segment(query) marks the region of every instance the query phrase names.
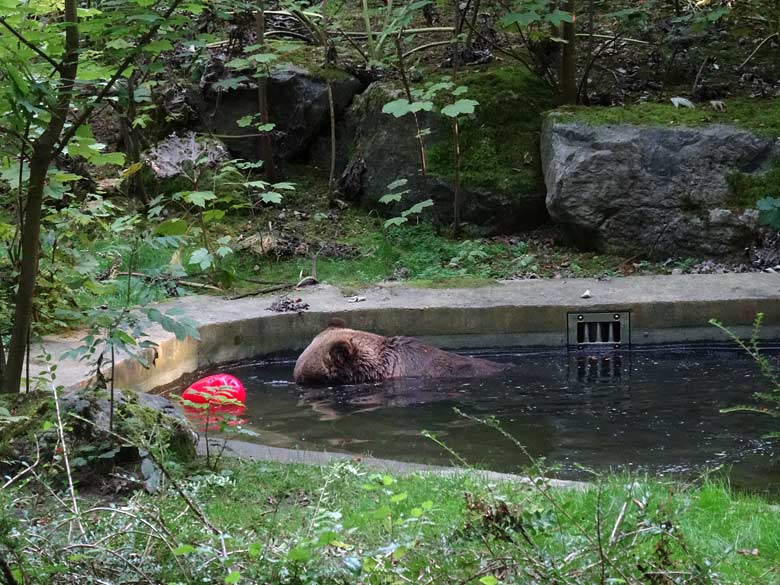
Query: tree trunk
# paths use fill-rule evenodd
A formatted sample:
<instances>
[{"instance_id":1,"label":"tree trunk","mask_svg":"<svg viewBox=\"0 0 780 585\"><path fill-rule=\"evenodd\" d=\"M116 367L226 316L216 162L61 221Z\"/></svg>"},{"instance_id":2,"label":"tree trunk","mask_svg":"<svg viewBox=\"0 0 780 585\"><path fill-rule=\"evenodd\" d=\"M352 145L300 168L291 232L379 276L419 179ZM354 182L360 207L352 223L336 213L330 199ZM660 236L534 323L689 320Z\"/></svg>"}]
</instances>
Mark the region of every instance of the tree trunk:
<instances>
[{"instance_id":1,"label":"tree trunk","mask_svg":"<svg viewBox=\"0 0 780 585\"><path fill-rule=\"evenodd\" d=\"M258 157L263 160L266 180L270 182L275 182L278 174L273 156L273 151L270 134L266 132L258 140ZM258 78L258 112L260 119L260 123L264 125L269 123L269 118L267 94L267 70L266 74ZM265 38L264 9L264 0L260 0L258 9L255 13L255 26L257 38L257 44L261 47L260 51L263 52Z\"/></svg>"},{"instance_id":2,"label":"tree trunk","mask_svg":"<svg viewBox=\"0 0 780 585\"><path fill-rule=\"evenodd\" d=\"M76 0L65 0L65 53L60 68L60 85L54 110L46 129L34 143L29 166L30 173L28 182L24 229L22 235L22 254L21 269L15 303L13 326L8 352L8 361L4 369L1 390L7 393L18 393L21 379L27 342L32 316L38 265L40 231L44 188L48 170L55 153L55 147L68 116L78 65L78 54L79 36Z\"/></svg>"},{"instance_id":3,"label":"tree trunk","mask_svg":"<svg viewBox=\"0 0 780 585\"><path fill-rule=\"evenodd\" d=\"M560 95L560 99L561 103L569 105L576 104L577 98L576 67L576 4L575 0L567 0L564 9L572 15L573 22L564 22L562 25L562 37L564 41L561 57L560 77L559 81Z\"/></svg>"},{"instance_id":4,"label":"tree trunk","mask_svg":"<svg viewBox=\"0 0 780 585\"><path fill-rule=\"evenodd\" d=\"M453 118L454 154L455 156L453 206L453 238L459 237L461 228L460 217L461 199L461 155L459 137L460 136L458 118Z\"/></svg>"},{"instance_id":5,"label":"tree trunk","mask_svg":"<svg viewBox=\"0 0 780 585\"><path fill-rule=\"evenodd\" d=\"M5 352L2 334L0 331L0 382L2 382L4 369L5 369Z\"/></svg>"},{"instance_id":6,"label":"tree trunk","mask_svg":"<svg viewBox=\"0 0 780 585\"><path fill-rule=\"evenodd\" d=\"M130 166L141 161L141 147L139 134L133 126L133 122L137 113L135 99L135 72L127 78L127 87L128 101L126 111L120 113L120 127L125 144L125 148L127 159L127 166ZM129 197L134 198L146 203L148 199L143 179L143 174L139 172L134 172L127 180L127 192Z\"/></svg>"}]
</instances>

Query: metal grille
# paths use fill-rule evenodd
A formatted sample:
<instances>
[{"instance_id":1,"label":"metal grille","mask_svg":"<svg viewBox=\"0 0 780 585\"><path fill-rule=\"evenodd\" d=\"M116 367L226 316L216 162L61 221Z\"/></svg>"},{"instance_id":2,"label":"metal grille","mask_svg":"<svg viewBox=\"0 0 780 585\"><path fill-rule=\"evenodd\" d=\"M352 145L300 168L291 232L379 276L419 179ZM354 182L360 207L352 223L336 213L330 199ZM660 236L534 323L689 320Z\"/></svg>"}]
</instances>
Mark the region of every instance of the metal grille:
<instances>
[{"instance_id":1,"label":"metal grille","mask_svg":"<svg viewBox=\"0 0 780 585\"><path fill-rule=\"evenodd\" d=\"M610 348L618 349L630 345L630 313L617 311L615 312L581 313L568 313L568 345L577 349Z\"/></svg>"},{"instance_id":2,"label":"metal grille","mask_svg":"<svg viewBox=\"0 0 780 585\"><path fill-rule=\"evenodd\" d=\"M589 393L600 386L606 385L616 389L630 389L631 379L631 353L627 351L614 350L604 351L570 351L568 358L568 374L569 388Z\"/></svg>"}]
</instances>

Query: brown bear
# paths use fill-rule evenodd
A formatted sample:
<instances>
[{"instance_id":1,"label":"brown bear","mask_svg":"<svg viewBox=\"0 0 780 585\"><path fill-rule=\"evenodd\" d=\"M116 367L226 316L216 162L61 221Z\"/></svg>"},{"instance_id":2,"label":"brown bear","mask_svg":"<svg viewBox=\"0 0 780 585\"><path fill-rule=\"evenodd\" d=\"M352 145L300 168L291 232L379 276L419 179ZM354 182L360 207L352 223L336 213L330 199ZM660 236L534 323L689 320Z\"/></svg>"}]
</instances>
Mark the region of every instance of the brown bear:
<instances>
[{"instance_id":1,"label":"brown bear","mask_svg":"<svg viewBox=\"0 0 780 585\"><path fill-rule=\"evenodd\" d=\"M341 320L332 320L327 329L318 334L297 360L294 371L295 383L314 385L328 385L370 383L403 377L463 378L493 375L505 370L510 366L482 359L467 357L445 351L425 344L414 338L401 336L389 337L347 328Z\"/></svg>"}]
</instances>

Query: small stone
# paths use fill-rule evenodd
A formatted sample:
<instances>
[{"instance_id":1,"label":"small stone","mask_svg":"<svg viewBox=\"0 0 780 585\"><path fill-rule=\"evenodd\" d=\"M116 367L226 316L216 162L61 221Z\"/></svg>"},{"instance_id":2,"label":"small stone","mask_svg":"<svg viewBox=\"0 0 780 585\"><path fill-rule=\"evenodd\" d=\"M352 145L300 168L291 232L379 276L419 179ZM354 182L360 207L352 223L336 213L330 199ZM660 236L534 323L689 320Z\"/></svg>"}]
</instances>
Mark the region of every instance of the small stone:
<instances>
[{"instance_id":1,"label":"small stone","mask_svg":"<svg viewBox=\"0 0 780 585\"><path fill-rule=\"evenodd\" d=\"M581 296L581 298L586 299L590 298L593 296L590 290L586 290Z\"/></svg>"},{"instance_id":2,"label":"small stone","mask_svg":"<svg viewBox=\"0 0 780 585\"><path fill-rule=\"evenodd\" d=\"M354 296L347 299L347 302L353 303L362 302L366 300L366 297L362 296Z\"/></svg>"},{"instance_id":3,"label":"small stone","mask_svg":"<svg viewBox=\"0 0 780 585\"><path fill-rule=\"evenodd\" d=\"M680 268L673 268L671 272L672 275L681 275L685 272Z\"/></svg>"}]
</instances>

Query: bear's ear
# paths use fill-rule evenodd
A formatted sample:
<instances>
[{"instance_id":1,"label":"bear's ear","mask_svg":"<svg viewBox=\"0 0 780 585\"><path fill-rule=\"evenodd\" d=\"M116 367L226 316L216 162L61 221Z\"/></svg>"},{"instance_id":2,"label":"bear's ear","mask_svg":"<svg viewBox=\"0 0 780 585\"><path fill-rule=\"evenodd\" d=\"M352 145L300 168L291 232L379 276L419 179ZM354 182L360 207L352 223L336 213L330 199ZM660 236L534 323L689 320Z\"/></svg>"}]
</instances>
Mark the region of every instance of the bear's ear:
<instances>
[{"instance_id":1,"label":"bear's ear","mask_svg":"<svg viewBox=\"0 0 780 585\"><path fill-rule=\"evenodd\" d=\"M335 317L330 319L328 323L328 328L346 328L346 323L342 319Z\"/></svg>"},{"instance_id":2,"label":"bear's ear","mask_svg":"<svg viewBox=\"0 0 780 585\"><path fill-rule=\"evenodd\" d=\"M340 340L333 343L330 348L329 353L331 359L334 365L338 367L346 367L352 362L356 354L356 348L349 340Z\"/></svg>"}]
</instances>

